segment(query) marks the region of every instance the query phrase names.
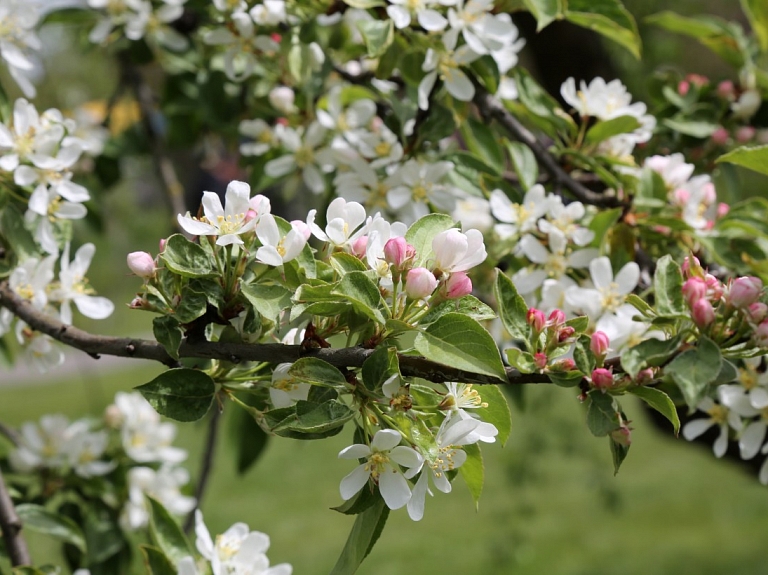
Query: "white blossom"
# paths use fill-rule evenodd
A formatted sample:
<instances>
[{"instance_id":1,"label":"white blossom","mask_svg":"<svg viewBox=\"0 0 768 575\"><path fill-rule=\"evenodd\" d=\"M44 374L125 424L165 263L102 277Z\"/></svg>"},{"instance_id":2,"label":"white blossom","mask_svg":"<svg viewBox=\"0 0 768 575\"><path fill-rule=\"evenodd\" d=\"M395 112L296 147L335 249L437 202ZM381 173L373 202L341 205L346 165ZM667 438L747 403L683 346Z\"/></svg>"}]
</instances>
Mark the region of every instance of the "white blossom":
<instances>
[{"instance_id":1,"label":"white blossom","mask_svg":"<svg viewBox=\"0 0 768 575\"><path fill-rule=\"evenodd\" d=\"M469 64L480 57L469 45L465 44L456 49L457 34L444 34L443 41L445 50L437 51L431 48L427 52L421 69L427 73L418 86L418 106L423 110L427 110L429 106L429 96L438 77L442 80L447 91L456 99L462 101L471 101L475 93L475 88L465 73L461 70L461 66Z\"/></svg>"},{"instance_id":2,"label":"white blossom","mask_svg":"<svg viewBox=\"0 0 768 575\"><path fill-rule=\"evenodd\" d=\"M291 230L284 234L280 230L274 217L270 213L261 217L255 231L262 246L257 249L255 256L258 261L273 266L280 266L296 258L306 245L306 237L296 224L291 223Z\"/></svg>"},{"instance_id":3,"label":"white blossom","mask_svg":"<svg viewBox=\"0 0 768 575\"><path fill-rule=\"evenodd\" d=\"M95 252L95 246L90 243L85 244L78 249L72 262L69 261L69 254L70 246L68 242L64 248L60 264L59 281L51 290L51 298L60 304L60 311L61 321L66 324L72 324L72 314L70 302L74 302L80 313L92 319L103 319L111 315L114 310L114 304L106 298L92 295L93 291L87 287L87 280L85 276Z\"/></svg>"},{"instance_id":4,"label":"white blossom","mask_svg":"<svg viewBox=\"0 0 768 575\"><path fill-rule=\"evenodd\" d=\"M282 144L290 153L269 161L264 168L266 174L273 178L278 178L294 172L298 169L302 172L303 181L313 193L318 194L325 190L326 185L322 172L331 170L335 162L333 153L330 148L323 146L327 132L325 128L318 122L313 122L304 132L281 126L276 127L277 136Z\"/></svg>"},{"instance_id":5,"label":"white blossom","mask_svg":"<svg viewBox=\"0 0 768 575\"><path fill-rule=\"evenodd\" d=\"M242 245L244 243L239 236L254 229L260 219L256 218L248 219L250 187L246 182L232 181L227 188L225 198L225 206L222 207L221 201L216 193L207 191L203 193L202 203L204 215L201 219L190 216L189 212L183 217L180 213L177 218L179 225L188 233L199 236L217 236L216 244L223 246L234 244Z\"/></svg>"},{"instance_id":6,"label":"white blossom","mask_svg":"<svg viewBox=\"0 0 768 575\"><path fill-rule=\"evenodd\" d=\"M124 528L131 530L137 530L147 525L149 518L146 496L150 496L155 499L173 515L183 515L192 511L196 504L195 498L182 495L180 489L189 482L189 472L185 469L165 464L157 470L147 467L133 467L128 472L128 499L122 511L120 521Z\"/></svg>"}]
</instances>

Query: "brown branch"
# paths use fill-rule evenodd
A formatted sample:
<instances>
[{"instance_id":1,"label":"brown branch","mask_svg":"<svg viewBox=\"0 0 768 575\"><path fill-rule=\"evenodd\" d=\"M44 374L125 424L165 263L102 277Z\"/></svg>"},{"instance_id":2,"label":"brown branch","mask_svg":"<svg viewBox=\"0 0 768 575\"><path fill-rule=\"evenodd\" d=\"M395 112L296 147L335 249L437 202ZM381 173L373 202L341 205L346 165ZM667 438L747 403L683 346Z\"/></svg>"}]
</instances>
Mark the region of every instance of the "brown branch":
<instances>
[{"instance_id":1,"label":"brown branch","mask_svg":"<svg viewBox=\"0 0 768 575\"><path fill-rule=\"evenodd\" d=\"M20 437L17 431L1 422L0 423L0 435L4 436L17 448L20 444Z\"/></svg>"},{"instance_id":2,"label":"brown branch","mask_svg":"<svg viewBox=\"0 0 768 575\"><path fill-rule=\"evenodd\" d=\"M178 367L179 363L168 354L160 343L148 340L96 335L63 323L41 312L10 289L6 281L0 284L0 306L5 307L35 330L50 336L64 344L85 352L97 359L102 355L137 358L157 361L171 367ZM294 362L303 357L317 357L337 367L359 368L375 350L360 347L348 348L304 349L299 345L269 344L248 344L202 341L192 343L185 339L179 349L179 357L223 360L232 362L249 361L276 363ZM422 357L399 354L400 372L407 377L420 377L435 382L456 381L466 383L499 385L504 383L514 385L552 383L546 374L522 374L516 369L506 367L506 381L495 376L472 372L440 364Z\"/></svg>"},{"instance_id":3,"label":"brown branch","mask_svg":"<svg viewBox=\"0 0 768 575\"><path fill-rule=\"evenodd\" d=\"M189 534L194 526L195 520L195 512L200 506L207 487L214 460L216 445L221 418L221 408L218 402L214 402L214 406L210 417L208 430L200 470L200 474L195 489L195 495L196 503L195 508L188 515L184 523L184 529L185 533Z\"/></svg>"},{"instance_id":4,"label":"brown branch","mask_svg":"<svg viewBox=\"0 0 768 575\"><path fill-rule=\"evenodd\" d=\"M626 203L614 196L610 196L595 192L589 189L566 172L559 164L555 158L541 142L495 98L489 94L476 82L476 92L473 100L483 116L487 118L493 118L501 124L513 138L529 147L538 161L557 183L561 184L581 202L602 207L624 207Z\"/></svg>"},{"instance_id":5,"label":"brown branch","mask_svg":"<svg viewBox=\"0 0 768 575\"><path fill-rule=\"evenodd\" d=\"M2 535L12 566L31 565L31 558L25 541L21 534L22 526L22 522L16 511L3 477L1 470L0 472L0 530L2 530Z\"/></svg>"}]
</instances>

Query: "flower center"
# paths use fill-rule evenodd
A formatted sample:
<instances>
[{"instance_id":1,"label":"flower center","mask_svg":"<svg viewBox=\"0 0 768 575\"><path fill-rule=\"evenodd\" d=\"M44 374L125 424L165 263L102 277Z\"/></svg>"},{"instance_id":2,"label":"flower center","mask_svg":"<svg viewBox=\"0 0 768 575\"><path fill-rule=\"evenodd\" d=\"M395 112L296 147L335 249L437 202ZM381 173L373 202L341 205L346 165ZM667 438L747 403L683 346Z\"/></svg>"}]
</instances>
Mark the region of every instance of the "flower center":
<instances>
[{"instance_id":1,"label":"flower center","mask_svg":"<svg viewBox=\"0 0 768 575\"><path fill-rule=\"evenodd\" d=\"M748 368L744 369L739 369L739 380L742 385L746 390L750 390L758 386L758 377L756 372L751 369Z\"/></svg>"},{"instance_id":2,"label":"flower center","mask_svg":"<svg viewBox=\"0 0 768 575\"><path fill-rule=\"evenodd\" d=\"M314 152L311 147L302 146L295 152L294 156L296 164L300 167L303 167L313 162L314 158Z\"/></svg>"},{"instance_id":3,"label":"flower center","mask_svg":"<svg viewBox=\"0 0 768 575\"><path fill-rule=\"evenodd\" d=\"M370 471L371 476L376 482L383 471L385 467L390 461L389 457L386 453L380 452L374 452L369 458L366 467Z\"/></svg>"},{"instance_id":4,"label":"flower center","mask_svg":"<svg viewBox=\"0 0 768 575\"><path fill-rule=\"evenodd\" d=\"M719 405L715 405L707 411L711 419L716 423L721 425L727 422L728 410L725 406Z\"/></svg>"},{"instance_id":5,"label":"flower center","mask_svg":"<svg viewBox=\"0 0 768 575\"><path fill-rule=\"evenodd\" d=\"M601 289L603 307L609 311L615 311L624 301L624 297L618 293L619 285L612 281L607 287Z\"/></svg>"},{"instance_id":6,"label":"flower center","mask_svg":"<svg viewBox=\"0 0 768 575\"><path fill-rule=\"evenodd\" d=\"M241 213L240 214L224 216L217 216L217 226L222 235L225 235L234 233L241 228L245 219L245 214Z\"/></svg>"}]
</instances>

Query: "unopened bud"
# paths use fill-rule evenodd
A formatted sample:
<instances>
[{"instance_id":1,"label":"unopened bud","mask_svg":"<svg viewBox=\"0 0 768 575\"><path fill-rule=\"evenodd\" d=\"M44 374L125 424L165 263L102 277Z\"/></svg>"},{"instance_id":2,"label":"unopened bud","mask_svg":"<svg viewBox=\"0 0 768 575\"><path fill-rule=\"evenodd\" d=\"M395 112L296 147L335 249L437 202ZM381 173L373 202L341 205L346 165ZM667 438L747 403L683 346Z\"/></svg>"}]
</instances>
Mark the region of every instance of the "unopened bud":
<instances>
[{"instance_id":1,"label":"unopened bud","mask_svg":"<svg viewBox=\"0 0 768 575\"><path fill-rule=\"evenodd\" d=\"M741 277L733 281L728 292L728 303L737 308L744 308L756 303L761 294L763 287L762 281L758 278L753 276Z\"/></svg>"},{"instance_id":2,"label":"unopened bud","mask_svg":"<svg viewBox=\"0 0 768 575\"><path fill-rule=\"evenodd\" d=\"M590 344L590 349L597 358L604 359L609 350L610 341L608 335L601 331L597 331L592 334Z\"/></svg>"},{"instance_id":3,"label":"unopened bud","mask_svg":"<svg viewBox=\"0 0 768 575\"><path fill-rule=\"evenodd\" d=\"M751 322L757 325L768 317L768 306L764 303L760 302L756 302L750 305L749 305L746 311L748 317Z\"/></svg>"},{"instance_id":4,"label":"unopened bud","mask_svg":"<svg viewBox=\"0 0 768 575\"><path fill-rule=\"evenodd\" d=\"M406 277L405 290L408 296L412 299L422 299L427 297L433 293L437 286L437 280L433 274L428 269L421 267L410 269Z\"/></svg>"},{"instance_id":5,"label":"unopened bud","mask_svg":"<svg viewBox=\"0 0 768 575\"><path fill-rule=\"evenodd\" d=\"M750 126L742 126L736 130L735 135L737 142L742 143L746 143L750 141L755 137L756 131L754 127Z\"/></svg>"},{"instance_id":6,"label":"unopened bud","mask_svg":"<svg viewBox=\"0 0 768 575\"><path fill-rule=\"evenodd\" d=\"M368 236L364 235L359 237L352 243L351 248L352 254L361 259L365 257L367 248Z\"/></svg>"},{"instance_id":7,"label":"unopened bud","mask_svg":"<svg viewBox=\"0 0 768 575\"><path fill-rule=\"evenodd\" d=\"M105 410L104 419L106 426L113 429L117 429L121 427L123 423L124 419L122 411L114 404L110 404Z\"/></svg>"},{"instance_id":8,"label":"unopened bud","mask_svg":"<svg viewBox=\"0 0 768 575\"><path fill-rule=\"evenodd\" d=\"M527 322L533 329L537 333L542 331L544 327L546 322L544 314L542 311L535 308L529 308L526 318L527 318Z\"/></svg>"},{"instance_id":9,"label":"unopened bud","mask_svg":"<svg viewBox=\"0 0 768 575\"><path fill-rule=\"evenodd\" d=\"M571 371L577 368L574 360L570 358L565 358L557 361L550 366L550 371Z\"/></svg>"},{"instance_id":10,"label":"unopened bud","mask_svg":"<svg viewBox=\"0 0 768 575\"><path fill-rule=\"evenodd\" d=\"M761 347L768 347L768 320L764 320L757 326L753 334L753 339L756 344Z\"/></svg>"},{"instance_id":11,"label":"unopened bud","mask_svg":"<svg viewBox=\"0 0 768 575\"><path fill-rule=\"evenodd\" d=\"M682 293L684 298L690 307L695 301L696 301L705 297L707 293L707 285L703 279L696 277L691 277L685 281L682 287Z\"/></svg>"},{"instance_id":12,"label":"unopened bud","mask_svg":"<svg viewBox=\"0 0 768 575\"><path fill-rule=\"evenodd\" d=\"M707 286L707 295L711 301L716 302L720 300L723 295L724 291L724 286L717 278L710 274L706 274L704 278L705 282Z\"/></svg>"},{"instance_id":13,"label":"unopened bud","mask_svg":"<svg viewBox=\"0 0 768 575\"><path fill-rule=\"evenodd\" d=\"M407 257L408 249L408 244L402 236L389 239L384 246L384 258L387 263L397 268L400 268Z\"/></svg>"},{"instance_id":14,"label":"unopened bud","mask_svg":"<svg viewBox=\"0 0 768 575\"><path fill-rule=\"evenodd\" d=\"M597 368L592 371L591 378L593 384L596 388L605 390L613 386L614 380L612 371L604 368Z\"/></svg>"},{"instance_id":15,"label":"unopened bud","mask_svg":"<svg viewBox=\"0 0 768 575\"><path fill-rule=\"evenodd\" d=\"M558 326L562 324L566 321L566 317L564 312L558 309L554 309L549 315L548 320L548 324L552 326Z\"/></svg>"},{"instance_id":16,"label":"unopened bud","mask_svg":"<svg viewBox=\"0 0 768 575\"><path fill-rule=\"evenodd\" d=\"M445 284L445 294L448 299L456 299L462 297L471 293L473 288L472 283L470 279L465 272L453 272Z\"/></svg>"},{"instance_id":17,"label":"unopened bud","mask_svg":"<svg viewBox=\"0 0 768 575\"><path fill-rule=\"evenodd\" d=\"M534 354L534 362L537 368L541 370L545 369L547 367L548 361L546 354L539 352Z\"/></svg>"},{"instance_id":18,"label":"unopened bud","mask_svg":"<svg viewBox=\"0 0 768 575\"><path fill-rule=\"evenodd\" d=\"M694 323L702 330L712 324L715 320L715 311L711 303L704 297L693 302L691 308L691 312Z\"/></svg>"},{"instance_id":19,"label":"unopened bud","mask_svg":"<svg viewBox=\"0 0 768 575\"><path fill-rule=\"evenodd\" d=\"M685 80L681 80L678 84L677 92L682 96L686 96L690 89L690 84L689 82Z\"/></svg>"},{"instance_id":20,"label":"unopened bud","mask_svg":"<svg viewBox=\"0 0 768 575\"><path fill-rule=\"evenodd\" d=\"M290 88L285 86L278 86L269 91L268 99L271 105L277 110L283 113L288 114L293 113L296 109L294 105L295 97L294 91Z\"/></svg>"},{"instance_id":21,"label":"unopened bud","mask_svg":"<svg viewBox=\"0 0 768 575\"><path fill-rule=\"evenodd\" d=\"M644 385L649 383L653 381L654 377L654 370L651 368L647 368L642 370L637 374L635 378L635 382L639 385Z\"/></svg>"},{"instance_id":22,"label":"unopened bud","mask_svg":"<svg viewBox=\"0 0 768 575\"><path fill-rule=\"evenodd\" d=\"M717 95L722 98L730 101L735 98L735 87L732 81L728 80L724 80L719 83L717 87Z\"/></svg>"},{"instance_id":23,"label":"unopened bud","mask_svg":"<svg viewBox=\"0 0 768 575\"><path fill-rule=\"evenodd\" d=\"M159 240L159 253L163 253L167 242L168 241L164 238L163 238Z\"/></svg>"},{"instance_id":24,"label":"unopened bud","mask_svg":"<svg viewBox=\"0 0 768 575\"><path fill-rule=\"evenodd\" d=\"M611 431L610 435L612 440L616 443L623 446L628 447L631 443L631 429L623 424L620 428Z\"/></svg>"},{"instance_id":25,"label":"unopened bud","mask_svg":"<svg viewBox=\"0 0 768 575\"><path fill-rule=\"evenodd\" d=\"M730 134L727 129L722 126L720 126L712 133L711 138L712 143L721 146L726 145L729 139Z\"/></svg>"},{"instance_id":26,"label":"unopened bud","mask_svg":"<svg viewBox=\"0 0 768 575\"><path fill-rule=\"evenodd\" d=\"M156 271L156 267L153 257L147 252L138 251L136 252L132 252L127 255L127 264L130 270L136 275L144 279L148 279L154 276Z\"/></svg>"},{"instance_id":27,"label":"unopened bud","mask_svg":"<svg viewBox=\"0 0 768 575\"><path fill-rule=\"evenodd\" d=\"M720 202L717 206L716 215L717 218L721 218L725 216L729 213L730 209L730 205L724 202Z\"/></svg>"},{"instance_id":28,"label":"unopened bud","mask_svg":"<svg viewBox=\"0 0 768 575\"><path fill-rule=\"evenodd\" d=\"M563 343L569 340L573 336L575 332L575 328L569 326L565 326L560 328L557 335L559 343Z\"/></svg>"},{"instance_id":29,"label":"unopened bud","mask_svg":"<svg viewBox=\"0 0 768 575\"><path fill-rule=\"evenodd\" d=\"M682 266L682 271L685 277L690 277L694 276L698 277L703 275L703 271L700 264L700 260L694 256L685 256Z\"/></svg>"}]
</instances>

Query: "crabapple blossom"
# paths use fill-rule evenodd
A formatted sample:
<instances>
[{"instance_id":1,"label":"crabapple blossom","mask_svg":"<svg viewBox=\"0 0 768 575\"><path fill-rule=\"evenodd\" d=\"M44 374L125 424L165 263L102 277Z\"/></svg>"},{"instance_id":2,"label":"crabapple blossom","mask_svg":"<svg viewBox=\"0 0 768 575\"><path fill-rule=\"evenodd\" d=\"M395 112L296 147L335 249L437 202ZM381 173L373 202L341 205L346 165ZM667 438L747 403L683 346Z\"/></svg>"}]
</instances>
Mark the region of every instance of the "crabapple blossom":
<instances>
[{"instance_id":1,"label":"crabapple blossom","mask_svg":"<svg viewBox=\"0 0 768 575\"><path fill-rule=\"evenodd\" d=\"M418 86L418 104L420 109L425 110L429 109L429 97L438 78L442 80L447 91L456 99L462 101L471 101L475 93L475 88L469 79L460 67L471 63L480 57L467 43L456 49L457 35L448 33L443 36L444 51L437 51L431 48L427 52L421 69L427 73Z\"/></svg>"},{"instance_id":2,"label":"crabapple blossom","mask_svg":"<svg viewBox=\"0 0 768 575\"><path fill-rule=\"evenodd\" d=\"M227 188L225 198L225 207L222 206L219 196L213 192L204 191L202 202L204 216L200 219L190 216L189 212L183 217L180 213L177 218L179 224L185 232L198 236L217 236L216 244L223 246L234 244L242 245L243 241L239 236L253 230L258 222L255 218L247 221L246 216L249 210L250 187L246 182L232 181Z\"/></svg>"},{"instance_id":3,"label":"crabapple blossom","mask_svg":"<svg viewBox=\"0 0 768 575\"><path fill-rule=\"evenodd\" d=\"M132 252L127 255L127 264L132 273L144 279L148 279L154 276L156 272L156 267L154 259L149 253L141 251Z\"/></svg>"},{"instance_id":4,"label":"crabapple blossom","mask_svg":"<svg viewBox=\"0 0 768 575\"><path fill-rule=\"evenodd\" d=\"M343 198L335 198L328 207L326 217L327 224L324 231L314 223L316 210L310 210L307 219L307 224L315 237L324 242L329 242L336 247L345 247L352 243L360 236L365 234L368 226L363 225L366 221L366 212L364 207L356 202L348 202Z\"/></svg>"},{"instance_id":5,"label":"crabapple blossom","mask_svg":"<svg viewBox=\"0 0 768 575\"><path fill-rule=\"evenodd\" d=\"M437 287L437 280L430 270L422 267L417 267L408 271L405 284L405 290L408 296L413 299L424 299L431 295Z\"/></svg>"},{"instance_id":6,"label":"crabapple blossom","mask_svg":"<svg viewBox=\"0 0 768 575\"><path fill-rule=\"evenodd\" d=\"M470 229L465 234L454 228L436 234L431 243L433 258L432 269L441 273L464 272L482 263L486 259L487 254L481 231Z\"/></svg>"},{"instance_id":7,"label":"crabapple blossom","mask_svg":"<svg viewBox=\"0 0 768 575\"><path fill-rule=\"evenodd\" d=\"M711 303L706 298L702 298L695 301L691 305L691 314L694 322L701 330L712 324L715 320L715 311Z\"/></svg>"},{"instance_id":8,"label":"crabapple blossom","mask_svg":"<svg viewBox=\"0 0 768 575\"><path fill-rule=\"evenodd\" d=\"M285 235L281 232L274 217L270 214L267 214L260 219L255 231L262 246L257 249L255 256L257 260L265 264L278 267L296 258L305 247L307 240L300 225L291 225L291 229Z\"/></svg>"},{"instance_id":9,"label":"crabapple blossom","mask_svg":"<svg viewBox=\"0 0 768 575\"><path fill-rule=\"evenodd\" d=\"M445 295L448 299L457 299L470 294L473 288L472 283L470 279L465 272L453 272L443 286Z\"/></svg>"},{"instance_id":10,"label":"crabapple blossom","mask_svg":"<svg viewBox=\"0 0 768 575\"><path fill-rule=\"evenodd\" d=\"M147 494L160 502L169 512L175 515L183 515L192 511L196 504L196 499L181 494L180 487L188 483L190 478L187 470L179 467L173 467L164 463L158 470L141 466L131 468L128 472L128 499L121 515L121 523L127 530L136 530L146 526L149 520L149 512L147 508L146 498Z\"/></svg>"},{"instance_id":11,"label":"crabapple blossom","mask_svg":"<svg viewBox=\"0 0 768 575\"><path fill-rule=\"evenodd\" d=\"M690 442L701 435L714 425L719 426L720 432L713 446L715 456L719 458L723 456L727 450L729 427L740 432L744 426L738 413L723 405L723 400L727 393L721 385L716 392L721 403L716 403L710 398L704 398L697 406L698 410L707 413L709 417L705 419L695 419L688 422L683 426L682 432L684 437Z\"/></svg>"},{"instance_id":12,"label":"crabapple blossom","mask_svg":"<svg viewBox=\"0 0 768 575\"><path fill-rule=\"evenodd\" d=\"M298 401L307 399L311 386L307 383L298 381L292 376L288 372L292 364L288 363L281 363L276 366L272 374L272 379L271 386L269 390L270 400L275 408L283 408L292 406Z\"/></svg>"},{"instance_id":13,"label":"crabapple blossom","mask_svg":"<svg viewBox=\"0 0 768 575\"><path fill-rule=\"evenodd\" d=\"M276 129L276 134L280 142L290 153L269 161L264 168L265 173L272 178L279 178L300 169L304 182L313 193L318 194L325 190L326 185L322 173L335 163L334 154L330 148L322 146L328 131L319 122L313 122L305 131L297 130L279 125Z\"/></svg>"},{"instance_id":14,"label":"crabapple blossom","mask_svg":"<svg viewBox=\"0 0 768 575\"><path fill-rule=\"evenodd\" d=\"M599 359L604 359L610 349L609 347L610 341L606 333L601 331L596 331L591 335L590 344L590 349L595 356Z\"/></svg>"},{"instance_id":15,"label":"crabapple blossom","mask_svg":"<svg viewBox=\"0 0 768 575\"><path fill-rule=\"evenodd\" d=\"M114 304L106 298L92 295L92 291L87 286L87 280L85 276L95 253L95 246L90 243L84 244L78 249L72 262L69 261L69 254L70 246L67 242L63 251L60 264L59 283L52 286L51 298L60 304L60 311L61 321L66 324L72 324L72 314L70 302L74 302L79 312L92 319L104 319L110 316L114 310Z\"/></svg>"},{"instance_id":16,"label":"crabapple blossom","mask_svg":"<svg viewBox=\"0 0 768 575\"><path fill-rule=\"evenodd\" d=\"M592 370L591 379L593 385L599 389L604 390L611 388L614 384L613 374L610 369L600 368Z\"/></svg>"},{"instance_id":17,"label":"crabapple blossom","mask_svg":"<svg viewBox=\"0 0 768 575\"><path fill-rule=\"evenodd\" d=\"M614 278L611 263L608 257L603 256L592 260L589 264L590 274L595 288L570 288L566 293L566 300L573 308L582 310L586 315L595 320L601 316L605 311L616 311L626 298L636 287L640 278L640 269L637 263L633 262L626 263Z\"/></svg>"}]
</instances>

